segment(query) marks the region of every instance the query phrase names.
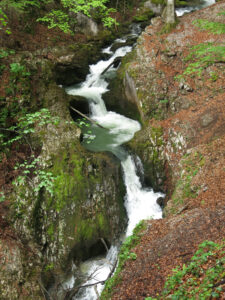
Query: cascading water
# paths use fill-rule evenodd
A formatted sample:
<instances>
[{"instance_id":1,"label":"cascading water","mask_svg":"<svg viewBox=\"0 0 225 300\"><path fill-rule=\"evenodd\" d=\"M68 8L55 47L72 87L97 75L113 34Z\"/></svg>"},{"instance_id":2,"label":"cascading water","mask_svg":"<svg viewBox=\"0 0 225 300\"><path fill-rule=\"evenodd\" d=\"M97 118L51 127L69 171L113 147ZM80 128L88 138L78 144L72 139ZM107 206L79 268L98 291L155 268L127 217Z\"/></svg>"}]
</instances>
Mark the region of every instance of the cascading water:
<instances>
[{"instance_id":1,"label":"cascading water","mask_svg":"<svg viewBox=\"0 0 225 300\"><path fill-rule=\"evenodd\" d=\"M91 151L109 151L119 158L122 166L124 182L126 187L125 205L128 218L128 224L125 236L129 236L137 223L141 220L150 218L157 219L162 217L162 212L155 200L163 194L159 193L154 193L151 188L143 188L137 173L136 166L133 158L120 146L124 143L132 139L135 133L141 128L139 123L126 117L111 111L107 111L105 104L101 96L107 91L108 83L106 79L109 78L115 74L116 69L112 66L105 72L104 72L114 61L118 57L122 57L132 50L132 47L126 46L117 49L114 54L111 50L111 45L101 51L111 56L105 61L101 60L96 64L90 66L90 72L85 81L81 84L77 86L66 88L67 94L83 96L89 101L91 113L91 118L103 127L92 126L91 131L87 129L84 133L84 138L83 145ZM81 264L80 269L86 279L85 285L91 285L105 280L111 271L112 267L116 261L119 249L116 245L112 245L108 252L106 257L100 257L89 260ZM75 300L95 300L102 291L104 286L100 284L80 289L78 293L72 298ZM66 288L72 288L77 279L73 276L64 284ZM177 16L180 16L196 8L188 8L176 9ZM141 29L136 25L132 30L130 36L138 35ZM208 6L216 2L213 0L206 0L200 7ZM127 37L114 41L121 43L126 42ZM138 165L142 168L140 160L138 158Z\"/></svg>"},{"instance_id":2,"label":"cascading water","mask_svg":"<svg viewBox=\"0 0 225 300\"><path fill-rule=\"evenodd\" d=\"M91 134L89 128L84 134L84 138L83 145L88 149L92 151L110 151L120 159L123 171L123 177L127 193L125 199L125 206L127 211L128 221L126 236L130 235L136 224L142 219L155 218L162 218L162 213L160 207L156 202L157 198L163 194L153 192L151 188L144 189L137 174L135 163L133 159L120 145L132 139L135 133L141 128L140 124L136 121L111 111L107 111L105 104L101 96L107 91L108 83L106 79L114 75L116 70L112 65L106 72L104 72L114 61L118 57L122 57L133 49L129 46L124 46L112 53L110 47L103 49L103 52L110 55L109 59L105 61L100 61L96 64L90 66L90 72L85 81L81 85L65 89L69 94L83 96L89 101L91 114L91 118L103 127L91 126ZM92 274L91 279L84 284L89 284L104 280L106 279L116 259L118 252L118 247L112 245L106 257L90 260L81 265L81 272L83 268L87 277ZM97 299L97 295L104 287L98 283L97 288L91 287L81 289L74 299L92 300ZM140 29L137 26L130 35L138 35ZM115 42L123 43L131 36L121 39L117 39ZM70 282L74 283L74 279ZM93 140L90 142L90 137Z\"/></svg>"},{"instance_id":3,"label":"cascading water","mask_svg":"<svg viewBox=\"0 0 225 300\"><path fill-rule=\"evenodd\" d=\"M185 14L185 13L189 13L189 12L197 10L211 5L215 3L215 0L202 0L204 1L199 1L199 5L192 6L179 8L176 9L176 13L178 17L179 17Z\"/></svg>"}]
</instances>

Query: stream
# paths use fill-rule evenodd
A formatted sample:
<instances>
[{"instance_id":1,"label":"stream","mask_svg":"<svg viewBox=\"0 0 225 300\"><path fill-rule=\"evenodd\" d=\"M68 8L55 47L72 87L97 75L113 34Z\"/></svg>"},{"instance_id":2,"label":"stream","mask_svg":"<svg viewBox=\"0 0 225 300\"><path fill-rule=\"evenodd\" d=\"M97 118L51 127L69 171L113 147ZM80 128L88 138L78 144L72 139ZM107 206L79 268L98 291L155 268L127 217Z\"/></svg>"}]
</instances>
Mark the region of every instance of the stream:
<instances>
[{"instance_id":1,"label":"stream","mask_svg":"<svg viewBox=\"0 0 225 300\"><path fill-rule=\"evenodd\" d=\"M117 57L123 57L132 50L132 46L122 46L113 53L111 50L112 45L102 50L102 52L110 56L107 60L102 60L95 64L90 66L90 71L84 82L78 85L66 88L66 92L71 95L77 95L85 97L89 103L90 111L90 118L97 122L101 127L92 124L90 127L83 130L83 140L82 145L87 149L94 152L107 151L112 153L120 160L123 172L123 177L126 188L126 195L124 200L124 204L127 212L128 222L126 231L121 239L121 242L126 237L132 234L134 228L140 220L147 219L157 219L162 218L162 211L157 202L157 198L164 195L160 193L156 193L150 188L143 187L140 179L137 174L137 168L143 170L141 162L139 158L136 159L125 150L122 145L132 139L135 133L141 129L140 124L136 121L119 114L111 111L107 111L102 95L108 91L108 80L116 75L116 69L112 64ZM85 284L92 284L106 279L116 261L119 250L119 241L117 245L112 245L109 250L106 256L102 256L83 262L80 266L80 272L87 278ZM101 283L96 285L80 289L78 293L72 298L75 300L96 300L100 294L104 287ZM133 24L131 28L131 33L121 38L114 41L114 43L126 43L127 39L137 37L141 32L140 26ZM76 282L75 276L73 276L63 284L64 289L72 288ZM189 7L187 8L181 8L177 9L178 16L197 8ZM213 4L215 0L207 0L200 6L207 6ZM135 161L140 162L135 165Z\"/></svg>"},{"instance_id":2,"label":"stream","mask_svg":"<svg viewBox=\"0 0 225 300\"><path fill-rule=\"evenodd\" d=\"M107 92L108 80L116 75L116 69L112 65L105 73L104 71L118 57L123 57L133 49L129 46L122 46L113 53L110 49L112 45L102 50L103 53L107 53L110 57L106 60L101 60L96 64L90 66L90 72L84 82L77 86L70 87L66 89L67 93L71 95L77 95L85 97L89 103L90 109L90 117L104 128L93 125L89 128L83 129L83 146L89 150L97 152L102 151L107 151L113 153L121 162L123 173L123 177L126 188L126 195L124 201L128 218L128 226L124 237L131 235L134 228L140 220L153 218L154 219L162 218L162 210L156 202L158 197L163 196L161 193L154 193L151 188L143 188L140 179L137 174L137 169L133 157L125 151L121 145L132 139L135 133L141 129L140 124L136 121L119 114L111 111L107 111L102 95ZM118 245L112 245L109 250L106 257L100 257L89 260L81 264L80 271L89 276L94 273L94 279L89 280L84 284L89 284L106 279L111 270L112 266L116 261L119 249ZM104 287L98 283L97 288L91 287L85 289L81 289L73 299L94 300ZM131 29L131 33L123 38L118 39L113 43L126 43L127 39L137 37L141 31L140 27L135 23ZM75 279L71 278L70 285L74 284ZM140 160L138 167L142 169Z\"/></svg>"}]
</instances>

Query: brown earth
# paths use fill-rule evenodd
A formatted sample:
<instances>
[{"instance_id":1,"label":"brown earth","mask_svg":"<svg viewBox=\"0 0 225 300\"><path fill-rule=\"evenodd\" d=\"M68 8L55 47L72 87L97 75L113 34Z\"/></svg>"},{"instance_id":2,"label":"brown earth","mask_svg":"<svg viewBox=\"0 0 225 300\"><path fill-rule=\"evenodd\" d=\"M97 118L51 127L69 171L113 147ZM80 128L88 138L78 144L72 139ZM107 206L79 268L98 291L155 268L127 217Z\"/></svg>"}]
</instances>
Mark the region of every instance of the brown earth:
<instances>
[{"instance_id":1,"label":"brown earth","mask_svg":"<svg viewBox=\"0 0 225 300\"><path fill-rule=\"evenodd\" d=\"M137 299L144 299L149 296L156 296L162 291L166 277L170 274L172 269L189 261L191 257L197 249L198 244L206 240L211 240L215 242L220 241L225 232L225 209L223 207L212 211L209 209L195 209L183 215L171 218L161 220L149 221L148 228L143 236L139 245L131 250L137 255L136 260L128 260L121 274L122 278L122 282L114 289L112 299L130 300ZM225 296L225 288L224 293Z\"/></svg>"},{"instance_id":2,"label":"brown earth","mask_svg":"<svg viewBox=\"0 0 225 300\"><path fill-rule=\"evenodd\" d=\"M224 103L225 97L225 74L224 61L220 61L204 68L201 76L185 76L184 82L173 79L177 75L182 74L188 65L184 58L190 53L190 47L205 42L225 45L225 34L213 34L208 31L203 31L191 23L197 19L204 19L224 23L224 17L217 14L225 10L225 0L220 2L205 9L183 16L174 30L168 34L158 35L163 25L161 18L153 20L153 25L146 28L138 44L137 57L129 65L129 69L134 72L136 88L145 95L150 95L155 91L159 94L162 90L166 91L161 99L168 99L168 103L161 118L154 118L149 111L145 111L140 108L149 127L163 128L163 152L167 173L167 180L166 185L168 193L166 198L167 206L165 210L166 218L161 220L149 221L149 225L140 243L131 251L137 253L137 259L127 261L121 275L121 282L114 288L112 299L144 299L149 296L156 297L162 290L167 277L175 267L188 262L195 252L199 243L208 240L219 242L224 238L225 210L224 211L225 197L225 109ZM146 103L150 108L157 100L153 98ZM225 295L224 285L219 299L224 299ZM212 74L217 74L216 80L212 80Z\"/></svg>"}]
</instances>

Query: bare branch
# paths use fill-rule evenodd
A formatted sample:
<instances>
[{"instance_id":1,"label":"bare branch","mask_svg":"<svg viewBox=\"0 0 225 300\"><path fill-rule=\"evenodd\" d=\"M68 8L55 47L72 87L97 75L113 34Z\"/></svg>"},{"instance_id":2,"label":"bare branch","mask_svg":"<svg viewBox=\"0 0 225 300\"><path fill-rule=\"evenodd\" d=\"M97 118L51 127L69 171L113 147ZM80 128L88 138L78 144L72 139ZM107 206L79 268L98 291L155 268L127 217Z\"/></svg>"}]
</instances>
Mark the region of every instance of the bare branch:
<instances>
[{"instance_id":1,"label":"bare branch","mask_svg":"<svg viewBox=\"0 0 225 300\"><path fill-rule=\"evenodd\" d=\"M107 254L109 250L107 245L104 239L105 238L100 238L100 239L104 246L107 252Z\"/></svg>"},{"instance_id":2,"label":"bare branch","mask_svg":"<svg viewBox=\"0 0 225 300\"><path fill-rule=\"evenodd\" d=\"M114 272L117 265L117 259L116 262L113 264L110 263L111 266L112 264L112 268L110 272L105 280L97 281L93 283L86 283L88 284L82 283L82 284L67 291L66 296L65 294L64 300L71 300L78 291L82 288L86 288L94 286L96 286L99 284L105 284L106 281L111 277ZM95 276L97 275L95 273L101 269L103 267L99 267L95 269L94 272L91 273L85 281L86 282L87 282L92 279L94 279L94 275ZM98 295L98 291L97 294L98 298L99 297ZM96 292L96 289L95 290Z\"/></svg>"},{"instance_id":3,"label":"bare branch","mask_svg":"<svg viewBox=\"0 0 225 300\"><path fill-rule=\"evenodd\" d=\"M47 294L50 300L54 300L53 299L49 293L45 288L41 282L42 281L38 280L38 283L45 298L47 300L45 293Z\"/></svg>"},{"instance_id":4,"label":"bare branch","mask_svg":"<svg viewBox=\"0 0 225 300\"><path fill-rule=\"evenodd\" d=\"M99 124L95 121L84 114L78 110L71 106L70 107L71 109L83 117L89 121L93 124L96 125L101 128L106 129L108 129L104 127Z\"/></svg>"}]
</instances>

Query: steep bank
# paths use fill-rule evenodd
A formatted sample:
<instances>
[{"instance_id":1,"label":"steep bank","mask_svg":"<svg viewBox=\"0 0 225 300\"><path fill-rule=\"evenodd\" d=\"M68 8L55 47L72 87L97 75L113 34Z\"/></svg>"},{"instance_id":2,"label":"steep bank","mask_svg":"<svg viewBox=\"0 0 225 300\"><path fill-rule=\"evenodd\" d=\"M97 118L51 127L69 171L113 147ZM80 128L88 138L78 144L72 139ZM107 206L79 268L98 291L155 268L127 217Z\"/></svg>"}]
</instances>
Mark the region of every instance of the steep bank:
<instances>
[{"instance_id":1,"label":"steep bank","mask_svg":"<svg viewBox=\"0 0 225 300\"><path fill-rule=\"evenodd\" d=\"M1 226L0 231L0 299L31 299L45 299L46 289L54 285L56 294L59 285L71 271L73 262L77 263L90 257L105 253L105 247L101 239L109 246L125 227L126 217L123 201L125 190L122 180L120 166L117 160L109 155L88 153L80 144L82 137L79 125L74 123L68 105L80 106L85 110L85 103L75 97L70 97L56 84L68 84L81 82L89 71L88 66L101 56L100 48L115 35L102 29L96 37L88 38L83 34L69 36L55 30L50 32L45 26L36 23L25 14L10 10L11 35L1 35L0 66L1 83L0 92L0 121L1 125L0 146L0 222ZM24 16L27 22L24 29Z\"/></svg>"},{"instance_id":2,"label":"steep bank","mask_svg":"<svg viewBox=\"0 0 225 300\"><path fill-rule=\"evenodd\" d=\"M144 160L146 179L151 181L154 187L167 191L164 213L166 219L157 221L149 221L149 228L144 234L139 245L131 251L137 255L136 260L128 259L123 270L118 284L111 290L113 299L143 299L150 296L163 299L160 295L167 277L175 267L188 262L197 249L197 245L205 240L222 241L224 234L224 202L225 198L224 189L225 185L224 176L225 131L224 122L225 118L224 103L225 94L224 87L224 44L225 40L224 19L225 1L221 2L199 11L183 16L174 30L166 34L162 32L163 24L160 18L152 20L152 25L147 27L139 39L136 50L130 60L125 62L122 71L124 78L125 92L136 106L140 113L144 129L127 145ZM224 293L223 287L220 296Z\"/></svg>"}]
</instances>

